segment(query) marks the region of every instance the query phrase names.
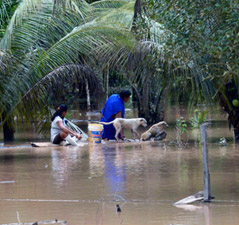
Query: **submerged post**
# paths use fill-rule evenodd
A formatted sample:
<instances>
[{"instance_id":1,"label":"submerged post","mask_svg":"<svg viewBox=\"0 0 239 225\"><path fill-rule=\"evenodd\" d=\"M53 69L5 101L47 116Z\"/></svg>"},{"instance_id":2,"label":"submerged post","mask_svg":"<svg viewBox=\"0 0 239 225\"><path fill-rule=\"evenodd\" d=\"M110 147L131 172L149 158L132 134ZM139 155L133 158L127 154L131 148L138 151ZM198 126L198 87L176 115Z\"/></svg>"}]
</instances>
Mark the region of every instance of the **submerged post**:
<instances>
[{"instance_id":1,"label":"submerged post","mask_svg":"<svg viewBox=\"0 0 239 225\"><path fill-rule=\"evenodd\" d=\"M200 126L201 140L202 145L203 163L204 181L204 202L209 202L211 199L211 194L210 177L208 161L208 153L207 136L207 129L208 123L204 123Z\"/></svg>"},{"instance_id":2,"label":"submerged post","mask_svg":"<svg viewBox=\"0 0 239 225\"><path fill-rule=\"evenodd\" d=\"M207 129L208 123L204 123L200 126L201 140L202 145L203 163L204 183L204 191L200 191L197 193L193 195L187 197L181 200L174 203L175 206L179 207L181 207L176 205L183 205L193 203L197 201L211 202L209 201L215 197L210 196L212 195L211 194L210 177L208 159L208 154L207 135Z\"/></svg>"}]
</instances>

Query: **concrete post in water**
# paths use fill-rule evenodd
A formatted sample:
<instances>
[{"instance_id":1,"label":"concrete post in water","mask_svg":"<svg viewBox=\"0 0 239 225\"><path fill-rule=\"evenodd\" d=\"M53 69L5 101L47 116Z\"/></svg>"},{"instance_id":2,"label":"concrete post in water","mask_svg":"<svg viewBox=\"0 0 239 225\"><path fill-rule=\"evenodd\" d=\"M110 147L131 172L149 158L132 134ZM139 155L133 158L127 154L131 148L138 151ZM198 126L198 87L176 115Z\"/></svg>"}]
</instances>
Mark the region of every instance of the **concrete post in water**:
<instances>
[{"instance_id":1,"label":"concrete post in water","mask_svg":"<svg viewBox=\"0 0 239 225\"><path fill-rule=\"evenodd\" d=\"M209 202L211 199L211 194L210 177L208 161L208 153L207 136L207 129L208 123L203 123L200 127L201 138L202 148L203 160L203 164L204 182L204 202Z\"/></svg>"},{"instance_id":2,"label":"concrete post in water","mask_svg":"<svg viewBox=\"0 0 239 225\"><path fill-rule=\"evenodd\" d=\"M210 177L208 161L208 154L207 135L207 129L208 123L204 123L200 126L201 137L202 149L203 159L203 163L204 183L204 191L200 191L197 193L193 195L187 197L181 200L174 203L175 206L180 207L182 206L176 206L179 205L183 205L193 203L197 201L211 202L209 201L215 197L213 197L211 196Z\"/></svg>"}]
</instances>

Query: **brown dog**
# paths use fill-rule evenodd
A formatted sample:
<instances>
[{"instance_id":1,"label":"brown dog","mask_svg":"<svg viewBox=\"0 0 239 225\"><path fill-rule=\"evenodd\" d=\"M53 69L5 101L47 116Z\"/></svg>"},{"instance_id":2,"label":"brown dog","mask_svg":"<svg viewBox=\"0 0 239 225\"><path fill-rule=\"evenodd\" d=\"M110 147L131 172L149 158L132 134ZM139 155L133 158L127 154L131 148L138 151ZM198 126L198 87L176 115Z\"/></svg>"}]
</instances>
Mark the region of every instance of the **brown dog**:
<instances>
[{"instance_id":1,"label":"brown dog","mask_svg":"<svg viewBox=\"0 0 239 225\"><path fill-rule=\"evenodd\" d=\"M151 128L149 129L141 135L141 139L139 140L143 141L146 141L151 139L149 138L155 137L161 133L164 129L168 127L168 124L164 121L162 121L158 123L153 125L154 126L149 127Z\"/></svg>"}]
</instances>

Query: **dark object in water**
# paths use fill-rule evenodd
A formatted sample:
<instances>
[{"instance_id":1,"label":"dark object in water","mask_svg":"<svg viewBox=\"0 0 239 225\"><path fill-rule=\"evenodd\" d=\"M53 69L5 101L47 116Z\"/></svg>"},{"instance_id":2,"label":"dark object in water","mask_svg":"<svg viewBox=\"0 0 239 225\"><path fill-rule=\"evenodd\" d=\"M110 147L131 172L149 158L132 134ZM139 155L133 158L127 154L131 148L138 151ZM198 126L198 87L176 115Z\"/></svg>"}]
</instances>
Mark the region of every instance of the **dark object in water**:
<instances>
[{"instance_id":1,"label":"dark object in water","mask_svg":"<svg viewBox=\"0 0 239 225\"><path fill-rule=\"evenodd\" d=\"M116 205L117 209L117 213L120 213L121 211L121 209L119 205L118 204Z\"/></svg>"},{"instance_id":2,"label":"dark object in water","mask_svg":"<svg viewBox=\"0 0 239 225\"><path fill-rule=\"evenodd\" d=\"M167 134L165 131L163 131L159 133L155 136L154 141L160 141L166 138Z\"/></svg>"},{"instance_id":3,"label":"dark object in water","mask_svg":"<svg viewBox=\"0 0 239 225\"><path fill-rule=\"evenodd\" d=\"M38 225L38 222L36 222L31 225Z\"/></svg>"}]
</instances>

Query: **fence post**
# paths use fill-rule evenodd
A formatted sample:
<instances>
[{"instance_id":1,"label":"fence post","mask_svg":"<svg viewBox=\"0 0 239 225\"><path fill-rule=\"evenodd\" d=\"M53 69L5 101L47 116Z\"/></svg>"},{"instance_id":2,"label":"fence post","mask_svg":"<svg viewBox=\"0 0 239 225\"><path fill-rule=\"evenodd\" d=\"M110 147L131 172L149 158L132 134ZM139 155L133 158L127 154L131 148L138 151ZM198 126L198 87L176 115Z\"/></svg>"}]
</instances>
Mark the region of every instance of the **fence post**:
<instances>
[{"instance_id":1,"label":"fence post","mask_svg":"<svg viewBox=\"0 0 239 225\"><path fill-rule=\"evenodd\" d=\"M211 194L210 177L208 161L208 153L207 136L207 129L208 123L204 123L200 126L201 140L202 148L203 160L203 164L204 182L204 202L209 202L211 199Z\"/></svg>"}]
</instances>

